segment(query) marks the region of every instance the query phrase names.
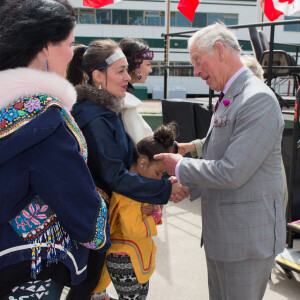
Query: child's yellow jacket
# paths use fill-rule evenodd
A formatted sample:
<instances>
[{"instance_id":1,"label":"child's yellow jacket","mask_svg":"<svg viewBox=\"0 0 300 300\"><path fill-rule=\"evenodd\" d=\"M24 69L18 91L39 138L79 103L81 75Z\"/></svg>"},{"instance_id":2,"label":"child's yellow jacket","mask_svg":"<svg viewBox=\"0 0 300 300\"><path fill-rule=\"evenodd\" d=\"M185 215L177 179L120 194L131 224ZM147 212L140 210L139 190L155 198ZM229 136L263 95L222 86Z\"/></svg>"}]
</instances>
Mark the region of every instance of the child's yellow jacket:
<instances>
[{"instance_id":1,"label":"child's yellow jacket","mask_svg":"<svg viewBox=\"0 0 300 300\"><path fill-rule=\"evenodd\" d=\"M117 193L113 192L109 204L111 239L111 248L107 251L107 255L111 253L126 253L130 256L137 278L140 283L144 283L148 281L155 268L155 260L156 246L151 237L157 235L157 231L155 222L152 216L141 213L141 203L133 200ZM100 281L94 292L95 293L101 292L106 289L110 282L110 278L107 271L105 263L104 265Z\"/></svg>"}]
</instances>

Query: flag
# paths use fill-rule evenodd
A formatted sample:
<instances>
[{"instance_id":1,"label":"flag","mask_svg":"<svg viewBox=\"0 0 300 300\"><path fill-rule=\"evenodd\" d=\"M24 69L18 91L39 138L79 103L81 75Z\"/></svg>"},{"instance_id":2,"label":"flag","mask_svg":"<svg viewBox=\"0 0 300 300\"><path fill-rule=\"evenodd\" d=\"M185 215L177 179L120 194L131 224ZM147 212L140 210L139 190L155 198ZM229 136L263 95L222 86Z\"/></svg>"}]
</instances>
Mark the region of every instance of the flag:
<instances>
[{"instance_id":1,"label":"flag","mask_svg":"<svg viewBox=\"0 0 300 300\"><path fill-rule=\"evenodd\" d=\"M123 0L83 0L83 5L86 6L95 8L99 8L110 4L114 4L114 3L122 1Z\"/></svg>"},{"instance_id":2,"label":"flag","mask_svg":"<svg viewBox=\"0 0 300 300\"><path fill-rule=\"evenodd\" d=\"M262 8L263 6L263 1L264 3L264 13L269 20L273 21L279 18L279 16L283 15L287 15L288 16L300 11L300 1L298 0L262 0L261 3Z\"/></svg>"},{"instance_id":3,"label":"flag","mask_svg":"<svg viewBox=\"0 0 300 300\"><path fill-rule=\"evenodd\" d=\"M199 0L180 0L178 5L177 8L191 23L193 21L196 9L199 4Z\"/></svg>"}]
</instances>

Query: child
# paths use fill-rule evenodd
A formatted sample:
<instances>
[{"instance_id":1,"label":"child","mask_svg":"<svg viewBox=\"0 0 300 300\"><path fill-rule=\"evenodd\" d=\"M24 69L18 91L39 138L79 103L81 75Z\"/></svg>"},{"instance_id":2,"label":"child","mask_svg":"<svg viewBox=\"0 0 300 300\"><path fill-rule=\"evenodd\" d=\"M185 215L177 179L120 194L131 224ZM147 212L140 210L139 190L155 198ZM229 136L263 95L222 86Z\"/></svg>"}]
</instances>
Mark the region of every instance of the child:
<instances>
[{"instance_id":1,"label":"child","mask_svg":"<svg viewBox=\"0 0 300 300\"><path fill-rule=\"evenodd\" d=\"M111 234L111 248L107 251L106 262L107 270L117 292L119 299L146 299L148 293L149 283L149 279L155 268L155 258L156 246L151 237L157 235L156 225L161 224L162 211L160 205L154 205L152 213L148 215L141 212L141 208L142 204L117 193L113 192L111 198L109 206ZM142 139L135 147L134 152L132 165L129 171L144 177L156 179L160 179L165 170L163 161L153 159L153 155L161 153L172 152L176 133L176 128L174 122L167 125L162 125L155 131L153 136ZM102 275L100 283L97 288L96 291L107 287L109 281L105 270ZM179 189L180 184L176 183ZM103 280L106 281L103 286Z\"/></svg>"}]
</instances>

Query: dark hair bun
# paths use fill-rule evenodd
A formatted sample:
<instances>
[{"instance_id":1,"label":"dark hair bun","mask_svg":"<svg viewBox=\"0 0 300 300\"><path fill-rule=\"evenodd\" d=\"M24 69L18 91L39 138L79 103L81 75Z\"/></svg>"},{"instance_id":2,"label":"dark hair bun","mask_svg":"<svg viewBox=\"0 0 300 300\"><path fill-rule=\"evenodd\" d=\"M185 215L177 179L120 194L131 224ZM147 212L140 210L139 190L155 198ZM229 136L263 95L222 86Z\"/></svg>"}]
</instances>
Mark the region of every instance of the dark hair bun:
<instances>
[{"instance_id":1,"label":"dark hair bun","mask_svg":"<svg viewBox=\"0 0 300 300\"><path fill-rule=\"evenodd\" d=\"M154 140L155 140L160 143L166 148L168 148L172 147L176 138L177 132L177 124L174 122L172 122L166 125L162 125L155 130L154 135Z\"/></svg>"}]
</instances>

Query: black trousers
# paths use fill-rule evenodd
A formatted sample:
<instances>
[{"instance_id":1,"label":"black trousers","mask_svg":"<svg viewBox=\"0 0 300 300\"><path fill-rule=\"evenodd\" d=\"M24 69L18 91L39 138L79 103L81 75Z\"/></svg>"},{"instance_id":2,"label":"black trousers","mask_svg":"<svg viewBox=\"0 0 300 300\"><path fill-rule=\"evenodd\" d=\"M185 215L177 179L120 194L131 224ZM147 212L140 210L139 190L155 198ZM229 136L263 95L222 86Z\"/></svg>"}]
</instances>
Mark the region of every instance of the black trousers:
<instances>
[{"instance_id":1,"label":"black trousers","mask_svg":"<svg viewBox=\"0 0 300 300\"><path fill-rule=\"evenodd\" d=\"M71 287L66 299L69 300L90 300L92 293L96 287L99 281L104 263L105 259L106 253L100 253L94 250L90 250L89 253L87 268L87 278L83 282L78 285Z\"/></svg>"}]
</instances>

